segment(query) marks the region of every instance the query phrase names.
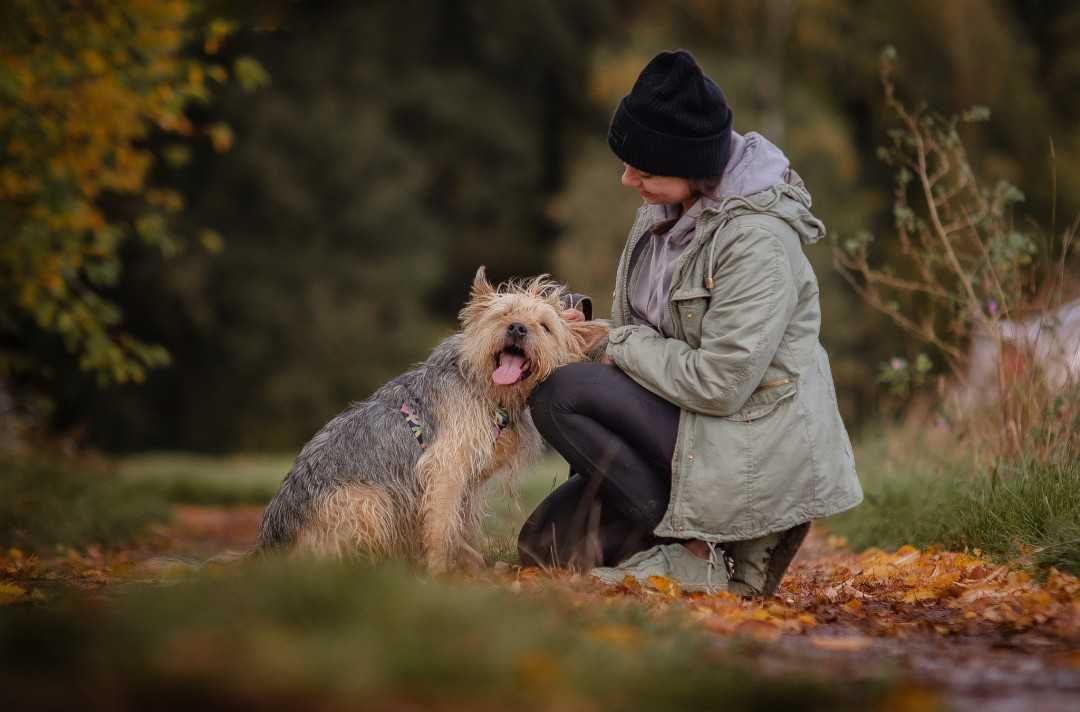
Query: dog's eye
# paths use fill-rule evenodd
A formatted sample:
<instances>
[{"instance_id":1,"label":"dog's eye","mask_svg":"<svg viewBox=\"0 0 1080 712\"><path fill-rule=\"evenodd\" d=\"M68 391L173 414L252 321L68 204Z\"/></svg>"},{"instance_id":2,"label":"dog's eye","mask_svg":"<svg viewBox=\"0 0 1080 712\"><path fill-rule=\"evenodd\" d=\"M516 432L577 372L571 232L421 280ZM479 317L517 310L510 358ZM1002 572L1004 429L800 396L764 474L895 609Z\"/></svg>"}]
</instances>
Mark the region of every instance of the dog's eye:
<instances>
[{"instance_id":1,"label":"dog's eye","mask_svg":"<svg viewBox=\"0 0 1080 712\"><path fill-rule=\"evenodd\" d=\"M547 333L551 333L551 328L547 325L549 324L541 322L541 326Z\"/></svg>"}]
</instances>

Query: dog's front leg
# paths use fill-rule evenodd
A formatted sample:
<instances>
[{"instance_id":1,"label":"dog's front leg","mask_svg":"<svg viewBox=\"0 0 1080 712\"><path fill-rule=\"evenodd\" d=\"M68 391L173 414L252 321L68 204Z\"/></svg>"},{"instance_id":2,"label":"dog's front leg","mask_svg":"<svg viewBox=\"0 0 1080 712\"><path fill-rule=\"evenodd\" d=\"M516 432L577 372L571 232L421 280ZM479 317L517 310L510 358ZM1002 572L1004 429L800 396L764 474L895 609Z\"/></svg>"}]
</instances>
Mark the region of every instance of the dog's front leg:
<instances>
[{"instance_id":1,"label":"dog's front leg","mask_svg":"<svg viewBox=\"0 0 1080 712\"><path fill-rule=\"evenodd\" d=\"M482 569L487 565L481 552L485 545L481 525L484 512L481 486L474 483L467 488L463 513L463 536L458 554L460 564L464 567L470 569Z\"/></svg>"},{"instance_id":2,"label":"dog's front leg","mask_svg":"<svg viewBox=\"0 0 1080 712\"><path fill-rule=\"evenodd\" d=\"M467 521L465 509L468 483L471 478L471 464L467 458L433 447L418 461L418 469L424 486L422 534L425 564L434 572L445 572L453 566L465 540Z\"/></svg>"}]
</instances>

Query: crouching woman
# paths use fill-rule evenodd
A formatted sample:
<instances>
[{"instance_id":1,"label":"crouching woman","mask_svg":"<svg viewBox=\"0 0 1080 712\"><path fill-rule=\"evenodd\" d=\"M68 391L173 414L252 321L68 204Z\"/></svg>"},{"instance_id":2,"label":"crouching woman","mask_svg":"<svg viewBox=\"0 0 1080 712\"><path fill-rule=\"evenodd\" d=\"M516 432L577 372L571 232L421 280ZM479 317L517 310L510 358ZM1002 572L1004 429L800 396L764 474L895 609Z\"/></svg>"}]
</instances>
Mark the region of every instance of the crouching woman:
<instances>
[{"instance_id":1,"label":"crouching woman","mask_svg":"<svg viewBox=\"0 0 1080 712\"><path fill-rule=\"evenodd\" d=\"M820 311L817 280L801 247L824 237L824 226L810 211L810 195L781 150L756 133L736 134L724 95L687 52L662 52L645 67L629 95L618 105L609 130L609 146L625 165L621 182L644 198L617 267L611 328L602 363L576 363L557 370L531 397L532 416L543 437L570 463L572 475L534 510L519 535L519 553L524 563L585 568L607 583L659 574L679 581L686 590L727 590L744 595L773 594L812 521L851 508L862 500L849 440L839 414L827 355L819 342Z\"/></svg>"}]
</instances>

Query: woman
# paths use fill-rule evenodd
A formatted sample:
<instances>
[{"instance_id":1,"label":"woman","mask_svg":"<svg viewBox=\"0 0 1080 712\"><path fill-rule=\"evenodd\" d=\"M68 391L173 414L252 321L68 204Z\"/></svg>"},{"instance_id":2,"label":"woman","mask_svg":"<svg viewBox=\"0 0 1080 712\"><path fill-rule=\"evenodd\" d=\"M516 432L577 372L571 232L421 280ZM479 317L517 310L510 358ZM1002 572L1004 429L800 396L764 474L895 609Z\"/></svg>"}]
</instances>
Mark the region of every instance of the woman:
<instances>
[{"instance_id":1,"label":"woman","mask_svg":"<svg viewBox=\"0 0 1080 712\"><path fill-rule=\"evenodd\" d=\"M588 568L604 582L660 575L678 580L686 590L726 589L744 595L772 595L812 520L852 508L862 499L848 438L838 411L828 359L818 340L820 317L817 281L801 247L824 237L824 225L809 212L810 196L782 152L760 135L732 131L732 113L720 88L704 75L689 52L663 52L650 61L615 111L609 130L609 147L625 163L621 182L644 198L618 266L610 332L602 363L573 364L558 370L533 393L530 412L542 435L570 462L573 475L533 511L518 537L522 562Z\"/></svg>"}]
</instances>

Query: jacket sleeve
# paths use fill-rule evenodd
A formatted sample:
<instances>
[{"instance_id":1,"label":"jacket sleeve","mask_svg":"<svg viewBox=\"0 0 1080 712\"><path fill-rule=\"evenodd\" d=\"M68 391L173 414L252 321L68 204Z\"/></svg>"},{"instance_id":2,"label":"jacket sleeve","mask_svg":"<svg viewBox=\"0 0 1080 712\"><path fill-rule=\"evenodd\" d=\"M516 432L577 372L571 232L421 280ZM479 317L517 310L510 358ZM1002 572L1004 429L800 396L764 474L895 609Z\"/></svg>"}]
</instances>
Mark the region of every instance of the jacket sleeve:
<instances>
[{"instance_id":1,"label":"jacket sleeve","mask_svg":"<svg viewBox=\"0 0 1080 712\"><path fill-rule=\"evenodd\" d=\"M681 339L667 338L648 326L632 325L617 327L610 332L607 353L615 364L645 388L684 409L712 416L726 416L737 412L760 383L779 346L798 301L789 261L780 240L763 228L753 228L734 241L731 249L718 258L708 307L702 318L700 348L693 348Z\"/></svg>"}]
</instances>

